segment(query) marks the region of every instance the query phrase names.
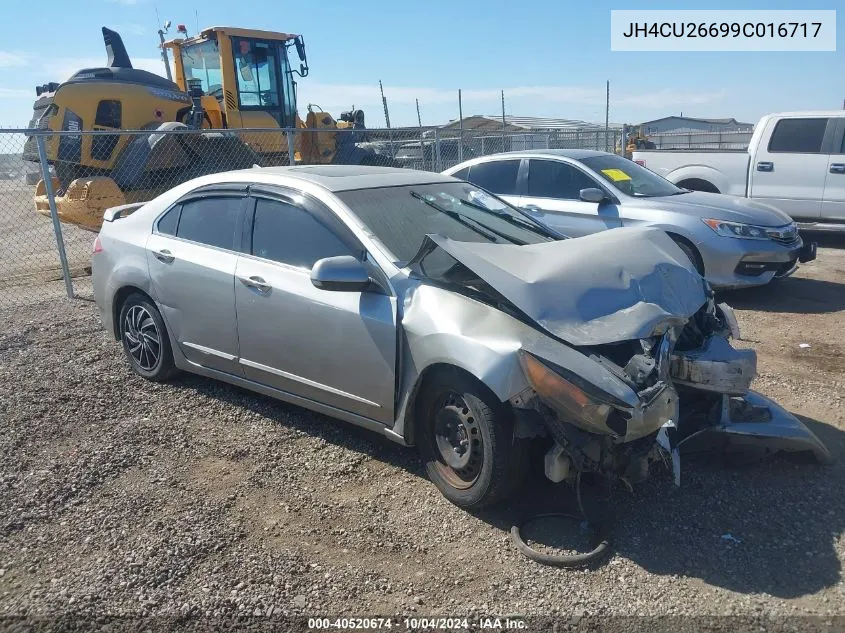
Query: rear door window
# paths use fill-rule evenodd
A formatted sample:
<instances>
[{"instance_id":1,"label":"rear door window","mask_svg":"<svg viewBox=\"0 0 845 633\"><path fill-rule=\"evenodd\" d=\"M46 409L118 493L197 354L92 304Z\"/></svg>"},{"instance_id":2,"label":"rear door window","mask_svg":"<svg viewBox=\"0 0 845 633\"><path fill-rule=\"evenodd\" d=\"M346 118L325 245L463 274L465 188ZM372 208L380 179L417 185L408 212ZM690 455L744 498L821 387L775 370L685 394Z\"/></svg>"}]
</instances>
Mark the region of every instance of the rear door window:
<instances>
[{"instance_id":1,"label":"rear door window","mask_svg":"<svg viewBox=\"0 0 845 633\"><path fill-rule=\"evenodd\" d=\"M587 188L599 188L598 184L583 172L568 164L560 161L531 159L529 163L528 182L528 197L537 197L576 200L580 198L580 190Z\"/></svg>"},{"instance_id":2,"label":"rear door window","mask_svg":"<svg viewBox=\"0 0 845 633\"><path fill-rule=\"evenodd\" d=\"M465 168L461 169L452 174L452 177L456 178L460 180L467 180L469 175L470 167Z\"/></svg>"},{"instance_id":3,"label":"rear door window","mask_svg":"<svg viewBox=\"0 0 845 633\"><path fill-rule=\"evenodd\" d=\"M520 163L519 159L507 160L492 161L471 166L468 180L478 186L500 195L517 195L517 179Z\"/></svg>"},{"instance_id":4,"label":"rear door window","mask_svg":"<svg viewBox=\"0 0 845 633\"><path fill-rule=\"evenodd\" d=\"M160 218L157 224L157 231L162 234L172 236L176 235L181 205L177 205L172 208Z\"/></svg>"},{"instance_id":5,"label":"rear door window","mask_svg":"<svg viewBox=\"0 0 845 633\"><path fill-rule=\"evenodd\" d=\"M823 140L828 122L828 118L794 118L779 120L772 133L768 147L768 152L813 153L821 153Z\"/></svg>"},{"instance_id":6,"label":"rear door window","mask_svg":"<svg viewBox=\"0 0 845 633\"><path fill-rule=\"evenodd\" d=\"M211 197L191 200L183 203L176 233L177 237L212 246L229 250L234 250L238 214L244 199L240 197Z\"/></svg>"}]
</instances>

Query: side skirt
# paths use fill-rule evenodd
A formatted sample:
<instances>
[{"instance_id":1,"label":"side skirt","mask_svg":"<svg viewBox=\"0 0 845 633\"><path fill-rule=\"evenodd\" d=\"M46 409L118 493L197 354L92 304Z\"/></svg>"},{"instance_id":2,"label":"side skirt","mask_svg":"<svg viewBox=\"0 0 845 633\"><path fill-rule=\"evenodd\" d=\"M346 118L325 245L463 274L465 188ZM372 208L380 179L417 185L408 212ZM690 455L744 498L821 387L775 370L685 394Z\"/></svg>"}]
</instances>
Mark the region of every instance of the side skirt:
<instances>
[{"instance_id":1,"label":"side skirt","mask_svg":"<svg viewBox=\"0 0 845 633\"><path fill-rule=\"evenodd\" d=\"M407 446L403 437L397 434L380 422L340 409L330 406L244 378L199 365L183 358L183 362L178 364L183 369L190 372L237 386L298 406L344 421L380 434L399 444Z\"/></svg>"}]
</instances>

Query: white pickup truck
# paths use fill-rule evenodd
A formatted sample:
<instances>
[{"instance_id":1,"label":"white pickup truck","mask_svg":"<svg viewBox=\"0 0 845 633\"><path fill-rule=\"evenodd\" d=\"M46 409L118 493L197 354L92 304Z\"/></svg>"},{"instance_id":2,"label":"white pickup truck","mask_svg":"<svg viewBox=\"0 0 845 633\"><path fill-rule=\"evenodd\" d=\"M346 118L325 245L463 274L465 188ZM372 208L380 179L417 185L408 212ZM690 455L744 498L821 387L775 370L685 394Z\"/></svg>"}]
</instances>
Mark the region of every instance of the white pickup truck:
<instances>
[{"instance_id":1,"label":"white pickup truck","mask_svg":"<svg viewBox=\"0 0 845 633\"><path fill-rule=\"evenodd\" d=\"M661 175L677 185L688 189L746 197L771 205L789 214L805 230L845 231L845 111L809 111L765 115L756 125L747 150L636 150L633 155L634 161Z\"/></svg>"}]
</instances>

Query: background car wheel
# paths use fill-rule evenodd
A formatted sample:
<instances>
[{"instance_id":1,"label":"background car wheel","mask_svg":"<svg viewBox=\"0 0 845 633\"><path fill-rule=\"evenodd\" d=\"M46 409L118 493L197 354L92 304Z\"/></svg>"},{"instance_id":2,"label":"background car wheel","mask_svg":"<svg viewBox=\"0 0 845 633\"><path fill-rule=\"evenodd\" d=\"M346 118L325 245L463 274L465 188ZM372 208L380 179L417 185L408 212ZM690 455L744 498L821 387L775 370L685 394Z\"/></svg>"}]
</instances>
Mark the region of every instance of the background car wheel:
<instances>
[{"instance_id":1,"label":"background car wheel","mask_svg":"<svg viewBox=\"0 0 845 633\"><path fill-rule=\"evenodd\" d=\"M673 240L686 255L690 260L698 273L704 277L704 266L700 255L696 249L688 243L682 240L673 237Z\"/></svg>"},{"instance_id":2,"label":"background car wheel","mask_svg":"<svg viewBox=\"0 0 845 633\"><path fill-rule=\"evenodd\" d=\"M475 380L458 372L439 372L421 395L419 445L428 476L446 498L461 508L477 509L502 501L516 491L524 477L527 448L527 442L513 437L513 416L509 407L501 402L486 388Z\"/></svg>"},{"instance_id":3,"label":"background car wheel","mask_svg":"<svg viewBox=\"0 0 845 633\"><path fill-rule=\"evenodd\" d=\"M162 381L170 377L175 370L169 339L161 315L149 298L139 293L133 293L126 299L121 308L119 319L121 339L124 351L133 370L142 377L152 381Z\"/></svg>"}]
</instances>

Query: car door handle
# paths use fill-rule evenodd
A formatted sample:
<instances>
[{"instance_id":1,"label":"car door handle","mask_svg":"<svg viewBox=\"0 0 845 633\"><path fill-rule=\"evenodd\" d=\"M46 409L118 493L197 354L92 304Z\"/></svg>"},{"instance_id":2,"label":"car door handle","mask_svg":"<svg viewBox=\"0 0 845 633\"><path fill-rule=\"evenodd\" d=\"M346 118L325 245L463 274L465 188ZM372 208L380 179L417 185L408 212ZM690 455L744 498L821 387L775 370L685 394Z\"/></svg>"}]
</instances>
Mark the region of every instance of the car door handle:
<instances>
[{"instance_id":1,"label":"car door handle","mask_svg":"<svg viewBox=\"0 0 845 633\"><path fill-rule=\"evenodd\" d=\"M248 277L237 277L245 286L255 289L262 294L267 294L273 287L264 280L264 279L258 276L252 276Z\"/></svg>"},{"instance_id":2,"label":"car door handle","mask_svg":"<svg viewBox=\"0 0 845 633\"><path fill-rule=\"evenodd\" d=\"M766 172L771 172L774 170L774 166L773 162L757 162L757 171Z\"/></svg>"},{"instance_id":3,"label":"car door handle","mask_svg":"<svg viewBox=\"0 0 845 633\"><path fill-rule=\"evenodd\" d=\"M829 169L830 173L841 174L845 174L845 163L839 163L837 164L831 164Z\"/></svg>"},{"instance_id":4,"label":"car door handle","mask_svg":"<svg viewBox=\"0 0 845 633\"><path fill-rule=\"evenodd\" d=\"M154 256L160 261L164 263L171 263L175 260L175 256L167 249L160 249L162 250L152 252Z\"/></svg>"}]
</instances>

